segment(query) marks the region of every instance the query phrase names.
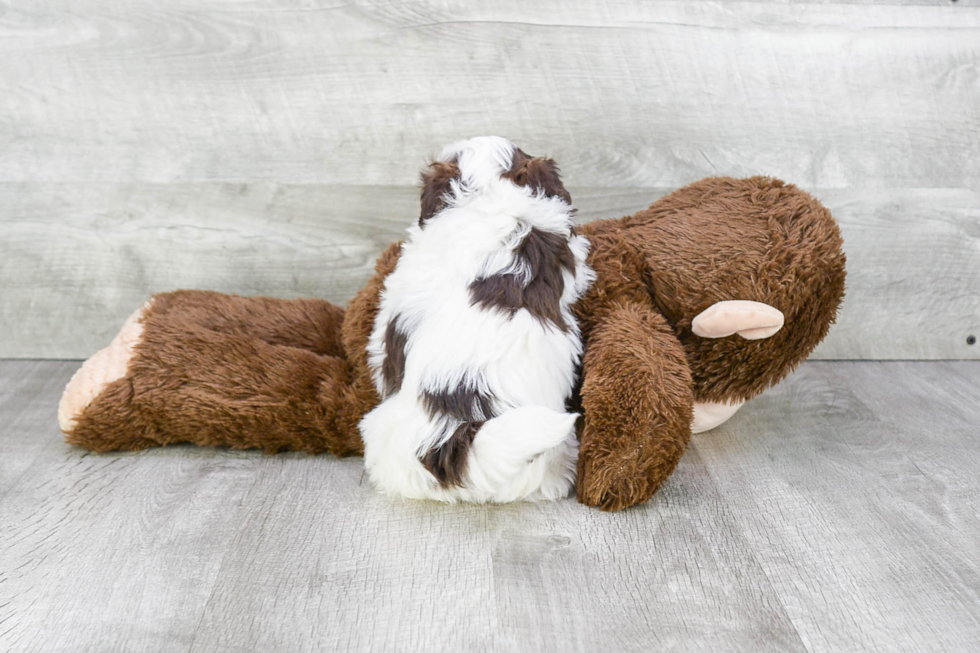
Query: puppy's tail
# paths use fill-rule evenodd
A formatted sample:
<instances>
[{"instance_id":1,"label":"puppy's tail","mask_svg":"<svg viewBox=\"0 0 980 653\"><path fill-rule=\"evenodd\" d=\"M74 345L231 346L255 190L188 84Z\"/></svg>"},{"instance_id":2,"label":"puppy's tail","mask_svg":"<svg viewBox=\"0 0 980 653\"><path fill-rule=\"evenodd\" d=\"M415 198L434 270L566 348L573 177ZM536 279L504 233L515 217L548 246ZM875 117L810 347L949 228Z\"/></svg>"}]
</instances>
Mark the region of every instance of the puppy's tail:
<instances>
[{"instance_id":1,"label":"puppy's tail","mask_svg":"<svg viewBox=\"0 0 980 653\"><path fill-rule=\"evenodd\" d=\"M574 481L577 442L574 435L577 414L559 412L540 406L527 406L514 409L485 422L469 422L461 424L447 441L423 455L420 461L436 478L444 488L464 484L472 491L488 493L489 500L502 502L530 498L556 499L566 495Z\"/></svg>"}]
</instances>

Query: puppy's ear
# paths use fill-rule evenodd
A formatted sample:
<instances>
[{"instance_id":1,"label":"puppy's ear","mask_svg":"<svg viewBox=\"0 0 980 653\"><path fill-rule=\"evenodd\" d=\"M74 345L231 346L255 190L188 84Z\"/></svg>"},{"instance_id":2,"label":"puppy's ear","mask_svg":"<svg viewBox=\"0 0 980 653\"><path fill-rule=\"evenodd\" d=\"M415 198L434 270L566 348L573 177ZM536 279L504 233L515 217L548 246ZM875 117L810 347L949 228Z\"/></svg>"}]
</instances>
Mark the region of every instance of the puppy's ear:
<instances>
[{"instance_id":1,"label":"puppy's ear","mask_svg":"<svg viewBox=\"0 0 980 653\"><path fill-rule=\"evenodd\" d=\"M535 190L541 190L548 197L559 197L571 205L571 198L561 181L559 168L553 159L542 157L531 157L519 149L515 149L511 169L502 176L521 186L527 186Z\"/></svg>"},{"instance_id":2,"label":"puppy's ear","mask_svg":"<svg viewBox=\"0 0 980 653\"><path fill-rule=\"evenodd\" d=\"M431 163L421 174L421 209L419 223L421 228L427 220L444 208L446 204L444 196L450 192L452 180L460 178L460 171L455 161L445 162L436 161Z\"/></svg>"}]
</instances>

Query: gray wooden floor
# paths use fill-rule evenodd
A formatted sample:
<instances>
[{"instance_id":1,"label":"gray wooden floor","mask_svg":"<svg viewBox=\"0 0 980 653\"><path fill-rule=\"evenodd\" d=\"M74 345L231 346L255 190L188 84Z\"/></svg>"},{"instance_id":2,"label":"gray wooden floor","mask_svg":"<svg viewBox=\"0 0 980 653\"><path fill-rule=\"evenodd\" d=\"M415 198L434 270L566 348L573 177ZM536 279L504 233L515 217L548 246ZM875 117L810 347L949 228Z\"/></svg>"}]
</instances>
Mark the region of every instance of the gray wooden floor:
<instances>
[{"instance_id":1,"label":"gray wooden floor","mask_svg":"<svg viewBox=\"0 0 980 653\"><path fill-rule=\"evenodd\" d=\"M246 651L343 650L562 651L681 650L728 651L979 650L980 635L980 362L811 362L715 432L697 436L676 473L653 502L619 514L603 514L569 501L553 504L482 507L393 502L375 494L364 480L360 460L206 450L182 447L119 455L93 455L64 445L55 425L54 405L77 362L1 361L0 366L0 651Z\"/></svg>"}]
</instances>

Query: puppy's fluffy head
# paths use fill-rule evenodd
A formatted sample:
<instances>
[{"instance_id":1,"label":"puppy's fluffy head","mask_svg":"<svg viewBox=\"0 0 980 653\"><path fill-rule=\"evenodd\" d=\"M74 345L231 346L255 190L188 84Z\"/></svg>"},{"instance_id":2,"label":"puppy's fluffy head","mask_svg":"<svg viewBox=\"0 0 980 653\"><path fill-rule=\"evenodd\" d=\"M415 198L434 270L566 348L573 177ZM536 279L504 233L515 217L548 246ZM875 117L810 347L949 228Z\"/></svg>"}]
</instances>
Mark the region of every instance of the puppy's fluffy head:
<instances>
[{"instance_id":1,"label":"puppy's fluffy head","mask_svg":"<svg viewBox=\"0 0 980 653\"><path fill-rule=\"evenodd\" d=\"M551 158L530 156L506 139L494 136L487 136L458 141L444 148L438 157L423 170L421 176L421 209L419 222L420 226L462 195L483 192L500 187L505 183L524 188L529 193L547 198L559 198L567 204L571 205L571 197L562 183L557 165Z\"/></svg>"}]
</instances>

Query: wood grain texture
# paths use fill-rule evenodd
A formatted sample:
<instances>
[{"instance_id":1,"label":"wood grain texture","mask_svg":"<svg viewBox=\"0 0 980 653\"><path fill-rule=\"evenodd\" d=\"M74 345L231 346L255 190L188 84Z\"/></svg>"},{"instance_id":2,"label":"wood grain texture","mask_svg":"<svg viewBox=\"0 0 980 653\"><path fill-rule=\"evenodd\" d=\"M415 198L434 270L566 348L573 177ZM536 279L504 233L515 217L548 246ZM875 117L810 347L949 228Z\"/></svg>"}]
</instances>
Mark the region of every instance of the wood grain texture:
<instances>
[{"instance_id":1,"label":"wood grain texture","mask_svg":"<svg viewBox=\"0 0 980 653\"><path fill-rule=\"evenodd\" d=\"M127 316L150 294L185 287L290 297L321 296L342 305L368 280L376 256L417 218L417 194L415 188L256 184L0 184L0 214L11 215L0 238L0 317L0 357L85 358L109 342ZM840 320L813 356L826 359L980 359L980 345L967 345L967 337L980 331L980 192L950 189L872 190L813 189L841 222L848 259L848 290ZM582 221L634 213L666 193L667 189L571 188Z\"/></svg>"},{"instance_id":2,"label":"wood grain texture","mask_svg":"<svg viewBox=\"0 0 980 653\"><path fill-rule=\"evenodd\" d=\"M76 361L45 362L25 360L0 362L0 434L24 433L27 437L0 437L0 502L6 493L27 471L36 458L43 455L50 456L53 448L60 450L64 447L54 439L35 436L41 433L49 432L51 423L50 398L60 394L71 375L79 367Z\"/></svg>"},{"instance_id":3,"label":"wood grain texture","mask_svg":"<svg viewBox=\"0 0 980 653\"><path fill-rule=\"evenodd\" d=\"M85 357L107 341L123 318L151 292L184 286L280 296L318 295L342 303L365 281L373 258L416 214L412 184L425 157L456 138L496 132L558 160L585 216L603 217L633 211L670 189L709 175L773 174L813 191L832 207L844 226L851 263L850 291L842 321L816 356L827 358L980 358L980 346L968 347L965 338L980 331L978 200L980 166L980 1L716 2L701 0L634 2L359 2L332 4L309 0L177 0L163 4L149 0L0 1L0 357Z\"/></svg>"},{"instance_id":4,"label":"wood grain texture","mask_svg":"<svg viewBox=\"0 0 980 653\"><path fill-rule=\"evenodd\" d=\"M604 514L568 501L488 507L393 501L369 489L360 460L210 450L181 446L130 454L94 455L64 445L54 425L56 400L75 363L0 360L0 650L59 651L429 650L434 651L734 651L975 650L980 644L980 527L976 508L980 487L975 451L980 443L980 362L812 362L747 406L722 428L696 437L674 476L652 502L622 513Z\"/></svg>"},{"instance_id":5,"label":"wood grain texture","mask_svg":"<svg viewBox=\"0 0 980 653\"><path fill-rule=\"evenodd\" d=\"M745 536L809 650L975 650L980 644L980 528L977 516L978 485L975 453L980 443L980 366L976 363L890 363L810 362L788 383L752 401L723 431L695 438L694 450L703 457L715 483L727 498Z\"/></svg>"},{"instance_id":6,"label":"wood grain texture","mask_svg":"<svg viewBox=\"0 0 980 653\"><path fill-rule=\"evenodd\" d=\"M85 358L111 340L124 319L151 294L185 287L288 297L319 296L342 305L369 279L376 257L418 219L418 190L413 187L386 187L208 183L197 184L0 184L0 216L6 216L0 236L0 325L0 357ZM587 189L578 193L579 217L585 220L631 212L663 194L663 190Z\"/></svg>"},{"instance_id":7,"label":"wood grain texture","mask_svg":"<svg viewBox=\"0 0 980 653\"><path fill-rule=\"evenodd\" d=\"M164 5L148 0L43 0L6 4L0 35L5 60L0 123L10 126L0 141L0 181L209 181L397 185L413 184L422 157L457 138L487 133L504 134L531 152L548 152L562 162L571 185L673 187L713 174L772 174L812 187L973 187L980 176L980 96L976 64L980 48L980 8L959 3L941 6L682 1L580 4L563 2L372 2L328 5L311 2L180 2Z\"/></svg>"},{"instance_id":8,"label":"wood grain texture","mask_svg":"<svg viewBox=\"0 0 980 653\"><path fill-rule=\"evenodd\" d=\"M847 292L839 320L814 354L814 359L980 359L980 345L968 343L971 335L980 340L980 193L975 190L936 189L826 190L813 191L830 209L840 223L847 255Z\"/></svg>"}]
</instances>

